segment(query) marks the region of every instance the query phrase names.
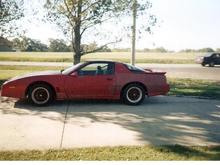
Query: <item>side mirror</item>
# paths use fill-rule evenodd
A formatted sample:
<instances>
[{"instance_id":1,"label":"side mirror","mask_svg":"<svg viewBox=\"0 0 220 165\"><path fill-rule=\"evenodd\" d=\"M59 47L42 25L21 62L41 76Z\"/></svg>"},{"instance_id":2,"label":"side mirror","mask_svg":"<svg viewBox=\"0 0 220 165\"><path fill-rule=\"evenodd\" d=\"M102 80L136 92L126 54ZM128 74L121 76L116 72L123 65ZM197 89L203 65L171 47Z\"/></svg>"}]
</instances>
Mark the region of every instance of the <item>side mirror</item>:
<instances>
[{"instance_id":1,"label":"side mirror","mask_svg":"<svg viewBox=\"0 0 220 165\"><path fill-rule=\"evenodd\" d=\"M76 71L72 73L69 75L72 77L77 77L78 75Z\"/></svg>"}]
</instances>

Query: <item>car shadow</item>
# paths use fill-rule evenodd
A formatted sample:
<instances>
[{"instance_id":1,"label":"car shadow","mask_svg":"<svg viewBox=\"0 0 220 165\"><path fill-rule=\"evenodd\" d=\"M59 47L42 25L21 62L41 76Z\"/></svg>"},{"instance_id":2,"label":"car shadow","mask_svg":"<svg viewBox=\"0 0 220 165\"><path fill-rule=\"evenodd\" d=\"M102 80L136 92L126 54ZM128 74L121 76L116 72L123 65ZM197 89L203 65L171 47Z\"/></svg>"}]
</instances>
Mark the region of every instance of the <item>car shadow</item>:
<instances>
[{"instance_id":1,"label":"car shadow","mask_svg":"<svg viewBox=\"0 0 220 165\"><path fill-rule=\"evenodd\" d=\"M151 144L155 145L168 144L195 145L220 145L220 134L218 129L220 124L219 109L220 104L219 101L214 101L184 97L159 96L159 97L146 98L142 104L138 106L131 106L122 104L118 101L98 100L59 101L55 102L49 106L43 107L37 107L29 104L25 101L16 101L7 107L0 109L4 114L27 115L33 115L42 118L64 122L69 125L77 126L81 128L87 128L94 124L112 124L129 131L137 133L135 139L144 144Z\"/></svg>"},{"instance_id":2,"label":"car shadow","mask_svg":"<svg viewBox=\"0 0 220 165\"><path fill-rule=\"evenodd\" d=\"M202 68L206 68L219 69L220 67L220 65L215 65L214 67L204 66L205 67L201 66Z\"/></svg>"}]
</instances>

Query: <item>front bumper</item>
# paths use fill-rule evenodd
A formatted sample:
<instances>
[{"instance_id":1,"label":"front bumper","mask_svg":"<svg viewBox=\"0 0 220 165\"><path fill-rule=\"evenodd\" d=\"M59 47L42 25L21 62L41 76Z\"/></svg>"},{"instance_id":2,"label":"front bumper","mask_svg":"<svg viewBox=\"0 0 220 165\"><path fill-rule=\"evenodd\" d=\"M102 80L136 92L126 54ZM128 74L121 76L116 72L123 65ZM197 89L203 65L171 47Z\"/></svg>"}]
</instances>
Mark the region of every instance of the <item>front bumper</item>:
<instances>
[{"instance_id":1,"label":"front bumper","mask_svg":"<svg viewBox=\"0 0 220 165\"><path fill-rule=\"evenodd\" d=\"M7 82L5 82L1 87L1 96L6 97L20 98L24 98L24 93L22 88L11 83Z\"/></svg>"}]
</instances>

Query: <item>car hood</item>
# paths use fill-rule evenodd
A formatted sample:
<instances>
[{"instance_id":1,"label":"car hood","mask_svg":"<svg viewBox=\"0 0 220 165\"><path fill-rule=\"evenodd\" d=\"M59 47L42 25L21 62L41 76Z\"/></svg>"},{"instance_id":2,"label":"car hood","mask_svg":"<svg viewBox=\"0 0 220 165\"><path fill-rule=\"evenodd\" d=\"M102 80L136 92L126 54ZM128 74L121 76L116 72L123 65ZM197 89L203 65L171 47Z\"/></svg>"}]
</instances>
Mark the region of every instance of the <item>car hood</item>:
<instances>
[{"instance_id":1,"label":"car hood","mask_svg":"<svg viewBox=\"0 0 220 165\"><path fill-rule=\"evenodd\" d=\"M25 78L37 76L45 76L54 75L58 75L63 74L59 71L42 71L40 72L36 72L30 73L20 76L15 77L10 79L9 81L12 81Z\"/></svg>"}]
</instances>

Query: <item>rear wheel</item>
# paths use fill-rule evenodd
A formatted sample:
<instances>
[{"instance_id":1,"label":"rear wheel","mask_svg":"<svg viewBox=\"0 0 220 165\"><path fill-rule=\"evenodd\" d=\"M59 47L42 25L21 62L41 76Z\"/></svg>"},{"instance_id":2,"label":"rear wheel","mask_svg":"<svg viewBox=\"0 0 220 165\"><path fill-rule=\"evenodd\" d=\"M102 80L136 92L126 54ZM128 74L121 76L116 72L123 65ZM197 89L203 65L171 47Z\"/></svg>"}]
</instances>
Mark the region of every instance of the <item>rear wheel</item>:
<instances>
[{"instance_id":1,"label":"rear wheel","mask_svg":"<svg viewBox=\"0 0 220 165\"><path fill-rule=\"evenodd\" d=\"M28 97L29 101L34 104L39 106L43 106L48 104L53 101L54 98L53 93L54 93L50 86L45 84L36 84L32 86L31 86L29 90Z\"/></svg>"},{"instance_id":2,"label":"rear wheel","mask_svg":"<svg viewBox=\"0 0 220 165\"><path fill-rule=\"evenodd\" d=\"M124 103L130 105L138 105L142 103L145 98L145 92L144 88L140 85L136 84L131 84L129 85L123 90L122 97Z\"/></svg>"}]
</instances>

